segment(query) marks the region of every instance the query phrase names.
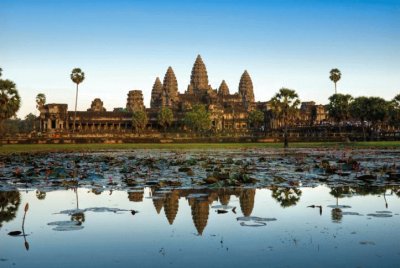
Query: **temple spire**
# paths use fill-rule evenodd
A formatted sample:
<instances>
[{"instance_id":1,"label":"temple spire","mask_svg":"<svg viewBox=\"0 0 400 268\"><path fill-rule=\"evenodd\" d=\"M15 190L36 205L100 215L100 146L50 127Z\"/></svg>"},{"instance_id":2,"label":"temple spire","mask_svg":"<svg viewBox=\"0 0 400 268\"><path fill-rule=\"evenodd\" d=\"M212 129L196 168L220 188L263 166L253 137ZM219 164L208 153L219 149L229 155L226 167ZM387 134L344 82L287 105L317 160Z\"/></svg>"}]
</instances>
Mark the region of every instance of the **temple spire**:
<instances>
[{"instance_id":1,"label":"temple spire","mask_svg":"<svg viewBox=\"0 0 400 268\"><path fill-rule=\"evenodd\" d=\"M226 80L223 80L218 90L218 94L223 96L231 94L229 92L229 88L225 81Z\"/></svg>"},{"instance_id":2,"label":"temple spire","mask_svg":"<svg viewBox=\"0 0 400 268\"><path fill-rule=\"evenodd\" d=\"M152 90L150 107L152 108L156 108L160 106L161 102L161 98L162 94L163 86L159 78L160 77L157 77L154 83Z\"/></svg>"},{"instance_id":3,"label":"temple spire","mask_svg":"<svg viewBox=\"0 0 400 268\"><path fill-rule=\"evenodd\" d=\"M198 93L205 92L209 89L209 85L208 76L207 72L206 67L200 55L198 55L196 59L192 69L190 85L193 89L194 93Z\"/></svg>"},{"instance_id":4,"label":"temple spire","mask_svg":"<svg viewBox=\"0 0 400 268\"><path fill-rule=\"evenodd\" d=\"M162 96L166 98L165 103L165 104L169 106L173 103L177 101L178 95L178 86L176 77L172 68L173 67L168 67L167 71L164 77L163 86L163 92Z\"/></svg>"},{"instance_id":5,"label":"temple spire","mask_svg":"<svg viewBox=\"0 0 400 268\"><path fill-rule=\"evenodd\" d=\"M253 88L253 84L250 76L246 69L241 77L239 85L239 93L242 97L244 103L251 103L255 101Z\"/></svg>"}]
</instances>

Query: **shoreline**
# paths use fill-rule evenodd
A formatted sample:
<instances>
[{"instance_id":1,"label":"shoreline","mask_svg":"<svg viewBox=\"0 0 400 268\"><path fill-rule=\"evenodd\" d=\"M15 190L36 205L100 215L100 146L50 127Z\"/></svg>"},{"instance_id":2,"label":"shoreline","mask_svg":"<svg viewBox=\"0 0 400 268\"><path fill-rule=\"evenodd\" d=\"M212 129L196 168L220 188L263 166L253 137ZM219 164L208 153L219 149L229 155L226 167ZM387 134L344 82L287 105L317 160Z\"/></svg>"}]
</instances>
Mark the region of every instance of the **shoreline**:
<instances>
[{"instance_id":1,"label":"shoreline","mask_svg":"<svg viewBox=\"0 0 400 268\"><path fill-rule=\"evenodd\" d=\"M131 143L115 144L93 143L88 143L84 144L3 144L0 148L0 154L25 153L56 152L92 152L102 150L133 150L137 149L176 150L205 149L206 150L239 149L283 149L283 143L163 143ZM378 142L374 141L372 142L297 142L289 143L289 149L310 148L314 149L319 148L363 149L367 149L371 148L376 149L400 149L400 141L382 141Z\"/></svg>"}]
</instances>

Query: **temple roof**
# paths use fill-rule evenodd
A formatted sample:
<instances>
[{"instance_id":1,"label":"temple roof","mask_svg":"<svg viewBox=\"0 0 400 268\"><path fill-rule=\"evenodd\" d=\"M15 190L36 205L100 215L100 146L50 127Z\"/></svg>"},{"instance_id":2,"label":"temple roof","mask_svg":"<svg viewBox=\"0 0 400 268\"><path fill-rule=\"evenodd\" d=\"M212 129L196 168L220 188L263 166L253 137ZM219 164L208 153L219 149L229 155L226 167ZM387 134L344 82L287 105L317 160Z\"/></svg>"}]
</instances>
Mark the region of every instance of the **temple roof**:
<instances>
[{"instance_id":1,"label":"temple roof","mask_svg":"<svg viewBox=\"0 0 400 268\"><path fill-rule=\"evenodd\" d=\"M209 86L208 76L207 72L206 67L200 55L198 55L192 69L190 85L192 86L195 92L197 91L204 90L208 90Z\"/></svg>"},{"instance_id":2,"label":"temple roof","mask_svg":"<svg viewBox=\"0 0 400 268\"><path fill-rule=\"evenodd\" d=\"M221 95L226 96L224 95L229 95L229 88L224 79L221 83L221 84L218 90L218 94Z\"/></svg>"},{"instance_id":3,"label":"temple roof","mask_svg":"<svg viewBox=\"0 0 400 268\"><path fill-rule=\"evenodd\" d=\"M250 102L254 102L255 98L254 100L253 84L250 76L246 69L241 77L239 85L239 93L245 100Z\"/></svg>"},{"instance_id":4,"label":"temple roof","mask_svg":"<svg viewBox=\"0 0 400 268\"><path fill-rule=\"evenodd\" d=\"M152 107L160 100L163 88L163 86L159 78L160 77L157 77L153 85L152 91L151 94L151 101L150 106Z\"/></svg>"},{"instance_id":5,"label":"temple roof","mask_svg":"<svg viewBox=\"0 0 400 268\"><path fill-rule=\"evenodd\" d=\"M167 71L164 77L163 85L163 89L170 98L174 99L177 97L178 91L178 86L176 77L172 68L173 67L168 67Z\"/></svg>"}]
</instances>

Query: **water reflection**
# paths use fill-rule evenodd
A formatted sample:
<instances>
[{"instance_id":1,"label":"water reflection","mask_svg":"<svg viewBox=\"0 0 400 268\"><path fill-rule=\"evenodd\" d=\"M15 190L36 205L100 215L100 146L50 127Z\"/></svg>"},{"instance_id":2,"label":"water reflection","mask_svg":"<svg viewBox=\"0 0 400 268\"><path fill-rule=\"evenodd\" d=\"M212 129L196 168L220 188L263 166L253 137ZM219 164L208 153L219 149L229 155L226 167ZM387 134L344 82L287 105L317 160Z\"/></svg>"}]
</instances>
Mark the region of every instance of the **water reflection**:
<instances>
[{"instance_id":1,"label":"water reflection","mask_svg":"<svg viewBox=\"0 0 400 268\"><path fill-rule=\"evenodd\" d=\"M103 252L107 248L133 247L132 252L143 252L135 256L142 261L144 256L155 258L160 249L165 253L162 257L167 258L175 248L177 253L168 260L178 258L182 253L197 257L195 250L202 250L211 256L218 256L219 260L227 260L215 252L216 248L235 253L228 256L239 262L236 253L249 261L248 254L255 260L261 258L270 251L272 255L268 255L273 262L279 259L277 254L295 254L296 258L309 256L311 251L319 259L327 257L336 246L342 246L337 251L346 254L343 249L346 245L367 247L372 245L376 248L393 249L385 244L392 241L388 233L398 236L396 232L400 209L399 188L394 186L378 189L370 186L362 187L351 187L343 186L333 187L319 186L318 188L278 187L271 187L259 189L236 187L214 189L204 188L188 189L158 188L132 188L127 191L116 191L110 196L108 190L94 192L90 189L70 189L62 191L46 192L46 199L37 199L38 192L0 192L1 223L8 223L4 230L20 230L24 212L23 208L17 211L21 201L29 201L32 211L27 220L27 237L23 226L24 248L29 250L29 254L38 254L38 249L42 247L43 242L56 236L60 247L75 255L79 254L79 249L92 247L87 241L92 241L93 252ZM8 250L5 256L15 256L17 246L21 251L22 238L13 238L6 235L6 243L14 250ZM75 248L63 246L64 241L72 241L83 246ZM11 212L12 216L4 220L4 211ZM323 209L329 213L318 215L318 209ZM384 196L391 210L385 210ZM371 235L383 232L382 239ZM139 210L139 214L131 215L131 209ZM29 243L36 245L31 250ZM161 267L167 263L156 263ZM357 266L354 261L350 266ZM208 262L200 260L203 265ZM18 245L13 247L14 240ZM114 255L120 253L110 252Z\"/></svg>"},{"instance_id":2,"label":"water reflection","mask_svg":"<svg viewBox=\"0 0 400 268\"><path fill-rule=\"evenodd\" d=\"M300 199L302 192L300 189L293 187L294 188L273 186L271 187L272 193L272 197L284 208L292 206L295 206Z\"/></svg>"},{"instance_id":3,"label":"water reflection","mask_svg":"<svg viewBox=\"0 0 400 268\"><path fill-rule=\"evenodd\" d=\"M11 191L9 192L0 192L0 228L2 227L4 222L8 222L14 219L18 210L19 206L21 202L21 197L20 192L16 191Z\"/></svg>"}]
</instances>

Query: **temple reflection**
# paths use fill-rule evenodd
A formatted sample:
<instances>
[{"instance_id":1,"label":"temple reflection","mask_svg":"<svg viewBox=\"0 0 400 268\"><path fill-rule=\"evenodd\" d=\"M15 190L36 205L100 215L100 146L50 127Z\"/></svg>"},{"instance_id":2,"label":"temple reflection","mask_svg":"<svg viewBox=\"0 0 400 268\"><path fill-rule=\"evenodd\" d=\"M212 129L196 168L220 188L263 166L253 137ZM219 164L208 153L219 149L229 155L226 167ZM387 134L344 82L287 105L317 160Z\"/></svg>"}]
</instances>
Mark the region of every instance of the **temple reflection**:
<instances>
[{"instance_id":1,"label":"temple reflection","mask_svg":"<svg viewBox=\"0 0 400 268\"><path fill-rule=\"evenodd\" d=\"M150 191L151 199L158 215L164 207L164 212L168 222L171 226L173 224L179 209L179 199L184 198L188 200L188 204L191 209L193 223L197 231L198 235L202 235L207 225L210 212L210 207L213 202L219 201L222 206L228 206L232 195L238 197L241 209L244 216L250 216L253 212L256 189L230 188L223 188L215 190L203 188L201 189L178 189L167 191L159 190L155 188L151 188ZM132 193L128 194L131 201L132 201L130 197Z\"/></svg>"},{"instance_id":2,"label":"temple reflection","mask_svg":"<svg viewBox=\"0 0 400 268\"><path fill-rule=\"evenodd\" d=\"M164 202L164 211L167 219L170 225L172 225L175 219L178 212L179 206L179 198L180 198L179 194L180 190L174 190L170 193L167 193Z\"/></svg>"},{"instance_id":3,"label":"temple reflection","mask_svg":"<svg viewBox=\"0 0 400 268\"><path fill-rule=\"evenodd\" d=\"M229 206L233 199L239 203L241 212L244 217L252 217L257 189L252 188L234 187L214 189L206 188L186 189L163 188L154 186L149 188L149 196L158 215L164 209L164 214L169 224L173 225L178 214L180 198L186 199L191 210L191 215L193 223L198 235L202 235L204 232L208 223L209 215L215 211L217 213L228 213L232 208L232 212L236 214L236 207ZM361 196L372 195L381 196L386 207L388 207L388 201L386 196L396 195L400 197L400 186L389 186L381 187L369 185L359 186L349 186L343 185L329 188L329 194L335 198L335 205L331 205L331 219L333 223L341 223L344 216L340 199L345 198L350 198L354 196ZM269 190L272 198L283 208L292 207L297 205L302 195L302 189L295 187L272 186L264 188ZM145 198L145 187L136 187L127 192L128 199L132 202L143 202ZM82 224L85 220L85 214L73 214L71 220ZM18 192L10 192L9 195L12 204L19 205ZM36 195L39 200L46 194L37 190ZM0 205L3 213L4 209L4 197L2 197ZM11 209L8 217L15 217L15 212ZM212 211L211 206L213 203L218 209ZM2 213L0 216L0 225L4 217ZM220 206L214 204L219 201ZM322 205L320 209L322 214Z\"/></svg>"}]
</instances>

